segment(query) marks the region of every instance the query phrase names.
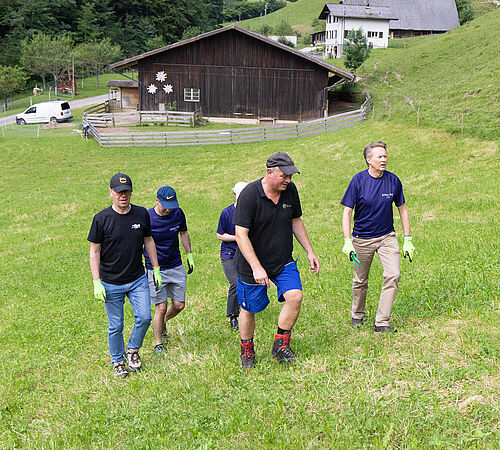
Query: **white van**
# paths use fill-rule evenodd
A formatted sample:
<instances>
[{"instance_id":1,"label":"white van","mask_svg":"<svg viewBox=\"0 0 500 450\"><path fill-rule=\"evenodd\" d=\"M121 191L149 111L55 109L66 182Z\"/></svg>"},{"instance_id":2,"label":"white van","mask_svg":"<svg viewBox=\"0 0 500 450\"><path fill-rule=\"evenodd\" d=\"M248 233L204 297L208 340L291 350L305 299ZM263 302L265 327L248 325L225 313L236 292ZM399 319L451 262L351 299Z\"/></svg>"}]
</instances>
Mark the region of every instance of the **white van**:
<instances>
[{"instance_id":1,"label":"white van","mask_svg":"<svg viewBox=\"0 0 500 450\"><path fill-rule=\"evenodd\" d=\"M23 125L27 123L34 123L63 122L72 118L71 108L68 102L64 101L52 101L48 102L44 102L32 105L22 113L16 115L16 124Z\"/></svg>"}]
</instances>

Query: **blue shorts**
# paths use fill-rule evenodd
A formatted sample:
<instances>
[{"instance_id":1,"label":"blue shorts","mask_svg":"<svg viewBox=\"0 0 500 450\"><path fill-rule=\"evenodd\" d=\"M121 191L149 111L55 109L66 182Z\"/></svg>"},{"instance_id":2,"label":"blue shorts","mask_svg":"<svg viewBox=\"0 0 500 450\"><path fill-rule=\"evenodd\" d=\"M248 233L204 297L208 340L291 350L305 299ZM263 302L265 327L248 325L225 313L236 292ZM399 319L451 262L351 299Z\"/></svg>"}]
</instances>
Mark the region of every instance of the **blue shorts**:
<instances>
[{"instance_id":1,"label":"blue shorts","mask_svg":"<svg viewBox=\"0 0 500 450\"><path fill-rule=\"evenodd\" d=\"M269 299L267 293L267 287L264 285L252 284L248 284L242 281L241 277L238 277L237 286L237 295L240 306L245 310L252 313L258 313L265 309L269 303ZM277 287L278 300L283 303L284 299L283 294L291 290L302 290L300 275L297 267L296 260L285 265L281 273L270 279Z\"/></svg>"}]
</instances>

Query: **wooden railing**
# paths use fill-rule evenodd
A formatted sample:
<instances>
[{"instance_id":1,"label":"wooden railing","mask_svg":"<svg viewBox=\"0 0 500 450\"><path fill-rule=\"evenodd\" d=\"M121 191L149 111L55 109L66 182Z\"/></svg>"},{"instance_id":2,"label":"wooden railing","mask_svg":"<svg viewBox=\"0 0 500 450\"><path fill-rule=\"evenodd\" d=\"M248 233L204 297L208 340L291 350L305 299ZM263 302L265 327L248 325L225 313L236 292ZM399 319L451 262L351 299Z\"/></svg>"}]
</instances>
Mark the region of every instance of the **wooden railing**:
<instances>
[{"instance_id":1,"label":"wooden railing","mask_svg":"<svg viewBox=\"0 0 500 450\"><path fill-rule=\"evenodd\" d=\"M365 120L367 114L372 108L371 96L366 92L366 97L362 106L357 110L339 114L325 118L307 121L292 125L275 125L271 126L208 131L150 132L100 133L97 129L94 121L84 116L84 123L89 125L88 133L95 138L101 146L167 146L223 144L257 142L290 139L315 135L356 125ZM142 112L143 115L152 114L149 112Z\"/></svg>"}]
</instances>

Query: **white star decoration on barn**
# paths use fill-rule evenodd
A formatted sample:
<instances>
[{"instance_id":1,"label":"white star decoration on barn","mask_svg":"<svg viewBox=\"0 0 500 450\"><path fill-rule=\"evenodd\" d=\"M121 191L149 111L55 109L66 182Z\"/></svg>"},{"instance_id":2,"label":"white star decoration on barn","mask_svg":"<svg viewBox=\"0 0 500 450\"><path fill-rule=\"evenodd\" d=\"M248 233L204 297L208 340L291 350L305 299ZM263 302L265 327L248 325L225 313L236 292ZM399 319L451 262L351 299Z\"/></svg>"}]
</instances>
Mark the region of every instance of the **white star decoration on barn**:
<instances>
[{"instance_id":1,"label":"white star decoration on barn","mask_svg":"<svg viewBox=\"0 0 500 450\"><path fill-rule=\"evenodd\" d=\"M156 94L157 90L157 87L155 85L151 84L147 87L147 92L151 94Z\"/></svg>"},{"instance_id":2,"label":"white star decoration on barn","mask_svg":"<svg viewBox=\"0 0 500 450\"><path fill-rule=\"evenodd\" d=\"M163 90L164 90L166 94L172 93L173 91L173 86L170 84L168 84L163 86Z\"/></svg>"},{"instance_id":3,"label":"white star decoration on barn","mask_svg":"<svg viewBox=\"0 0 500 450\"><path fill-rule=\"evenodd\" d=\"M166 79L167 75L164 71L160 71L156 73L156 80L160 82L164 82Z\"/></svg>"}]
</instances>

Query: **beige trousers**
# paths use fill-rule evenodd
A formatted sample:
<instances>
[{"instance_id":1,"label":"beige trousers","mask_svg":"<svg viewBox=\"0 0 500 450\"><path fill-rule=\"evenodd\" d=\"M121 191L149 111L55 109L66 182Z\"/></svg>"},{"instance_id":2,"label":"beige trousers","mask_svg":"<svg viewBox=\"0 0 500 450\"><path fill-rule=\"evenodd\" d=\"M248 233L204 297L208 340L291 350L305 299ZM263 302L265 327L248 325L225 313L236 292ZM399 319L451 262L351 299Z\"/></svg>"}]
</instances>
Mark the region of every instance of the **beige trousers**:
<instances>
[{"instance_id":1,"label":"beige trousers","mask_svg":"<svg viewBox=\"0 0 500 450\"><path fill-rule=\"evenodd\" d=\"M383 273L384 281L382 287L378 308L375 321L375 326L388 326L390 321L390 316L394 300L397 293L400 276L400 258L398 242L395 233L393 232L377 238L367 239L353 238L353 244L356 251L356 255L360 261L360 268L354 263L352 317L358 319L362 319L365 314L366 297L368 286L369 273L374 254L378 253L379 258L383 267Z\"/></svg>"}]
</instances>

